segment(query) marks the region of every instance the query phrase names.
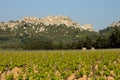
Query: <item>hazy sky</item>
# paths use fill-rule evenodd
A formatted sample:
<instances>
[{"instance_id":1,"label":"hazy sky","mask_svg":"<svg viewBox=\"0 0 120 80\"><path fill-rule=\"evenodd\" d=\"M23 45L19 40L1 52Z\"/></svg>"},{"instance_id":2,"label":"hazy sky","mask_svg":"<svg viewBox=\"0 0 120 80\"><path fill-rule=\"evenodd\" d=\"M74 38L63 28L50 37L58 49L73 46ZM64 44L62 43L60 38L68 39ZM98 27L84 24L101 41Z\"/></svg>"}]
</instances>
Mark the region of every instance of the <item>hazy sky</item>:
<instances>
[{"instance_id":1,"label":"hazy sky","mask_svg":"<svg viewBox=\"0 0 120 80\"><path fill-rule=\"evenodd\" d=\"M97 30L102 29L106 27L111 24L111 23L115 21L119 21L120 19L120 0L0 0L0 22L5 21L13 20L17 20L21 19L25 16L46 17L44 16L53 15L63 15L68 16L72 19L76 21L81 25L89 23L93 24L96 31Z\"/></svg>"}]
</instances>

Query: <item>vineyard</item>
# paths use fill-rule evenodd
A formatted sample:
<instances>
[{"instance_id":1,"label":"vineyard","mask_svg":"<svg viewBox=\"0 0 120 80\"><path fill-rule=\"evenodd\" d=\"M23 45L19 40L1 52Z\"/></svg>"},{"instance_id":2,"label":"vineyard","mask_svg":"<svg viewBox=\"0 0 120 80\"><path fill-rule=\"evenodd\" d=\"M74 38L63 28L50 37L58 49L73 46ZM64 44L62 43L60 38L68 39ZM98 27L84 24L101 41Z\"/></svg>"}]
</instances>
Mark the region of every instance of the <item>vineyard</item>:
<instances>
[{"instance_id":1,"label":"vineyard","mask_svg":"<svg viewBox=\"0 0 120 80\"><path fill-rule=\"evenodd\" d=\"M51 51L1 51L0 54L0 80L120 80L120 50L118 49L115 49L111 50L84 50L86 51L78 50L67 50L55 51L57 50Z\"/></svg>"}]
</instances>

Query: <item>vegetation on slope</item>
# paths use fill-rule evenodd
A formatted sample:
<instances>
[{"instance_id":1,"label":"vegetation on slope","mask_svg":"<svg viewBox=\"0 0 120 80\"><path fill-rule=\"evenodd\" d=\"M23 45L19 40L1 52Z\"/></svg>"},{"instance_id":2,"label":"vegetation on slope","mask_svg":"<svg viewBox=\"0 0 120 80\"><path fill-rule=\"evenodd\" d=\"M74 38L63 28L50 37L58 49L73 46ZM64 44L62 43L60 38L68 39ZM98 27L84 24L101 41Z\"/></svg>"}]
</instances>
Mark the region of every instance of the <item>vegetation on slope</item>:
<instances>
[{"instance_id":1,"label":"vegetation on slope","mask_svg":"<svg viewBox=\"0 0 120 80\"><path fill-rule=\"evenodd\" d=\"M120 48L120 28L119 26L115 27L109 27L103 30L98 31L100 32L89 31L85 30L86 31L82 31L78 28L73 27L71 26L69 27L63 24L59 25L52 25L46 26L43 24L39 24L35 26L31 26L28 24L23 24L23 25L12 28L7 27L4 29L0 29L0 48L3 49L21 49L32 50L49 49L80 49L84 47L85 47L89 49L92 47L99 48Z\"/></svg>"}]
</instances>

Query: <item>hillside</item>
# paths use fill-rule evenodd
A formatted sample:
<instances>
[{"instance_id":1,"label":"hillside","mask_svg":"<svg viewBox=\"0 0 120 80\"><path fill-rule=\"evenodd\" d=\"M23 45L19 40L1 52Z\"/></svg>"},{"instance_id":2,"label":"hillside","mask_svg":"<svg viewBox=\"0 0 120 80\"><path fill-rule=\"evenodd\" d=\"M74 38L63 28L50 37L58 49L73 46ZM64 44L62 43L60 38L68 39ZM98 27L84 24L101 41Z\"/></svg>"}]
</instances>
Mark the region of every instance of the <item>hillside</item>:
<instances>
[{"instance_id":1,"label":"hillside","mask_svg":"<svg viewBox=\"0 0 120 80\"><path fill-rule=\"evenodd\" d=\"M89 34L96 35L96 32L94 32L94 28L93 28L92 24L86 24L81 26L81 25L74 21L69 18L70 17L64 16L48 16L43 18L31 17L25 17L21 20L5 22L0 22L0 43L1 43L0 47L4 48L9 47L17 47L17 45L21 44L21 42L26 40L31 37L36 37L41 39L41 37L46 39L52 40L53 43L58 44L62 42L64 43L68 42L68 43L72 41L80 38L85 37Z\"/></svg>"},{"instance_id":2,"label":"hillside","mask_svg":"<svg viewBox=\"0 0 120 80\"><path fill-rule=\"evenodd\" d=\"M81 26L81 25L74 21L69 18L70 17L64 16L48 16L43 18L31 17L24 17L22 20L12 21L6 23L2 22L0 23L0 27L3 29L5 29L5 27L13 28L17 28L18 26L21 27L23 25L27 24L28 26L32 26L33 29L34 26L38 26L38 25L42 27L42 28L39 29L39 31L42 31L44 27L41 26L41 24L44 24L46 26L53 25L57 25L58 26L62 24L66 25L67 27L71 27L72 25L72 27L80 29L81 31L86 30L90 31L94 31L94 29L92 25L93 24L86 24ZM24 27L26 27L25 25Z\"/></svg>"},{"instance_id":3,"label":"hillside","mask_svg":"<svg viewBox=\"0 0 120 80\"><path fill-rule=\"evenodd\" d=\"M117 28L119 29L119 22L115 24L115 23L103 30L100 30L100 32L95 32L93 27L92 24L85 24L81 26L81 25L76 22L72 20L68 17L64 16L49 16L44 18L30 17L25 17L21 20L5 22L1 22L0 25L0 48L3 49L41 49L80 49L83 47L92 48L90 47L103 48L108 48L110 43L106 43L109 42L109 38L113 31ZM99 42L101 46L98 45L98 40ZM102 43L104 44L101 44L101 40L102 41L103 41ZM105 44L104 43L106 41L107 41Z\"/></svg>"},{"instance_id":4,"label":"hillside","mask_svg":"<svg viewBox=\"0 0 120 80\"><path fill-rule=\"evenodd\" d=\"M108 27L104 29L99 31L100 33L101 34L105 36L110 36L110 35L114 30L115 32L115 28L116 29L120 30L120 21L116 22L114 22L108 26Z\"/></svg>"}]
</instances>

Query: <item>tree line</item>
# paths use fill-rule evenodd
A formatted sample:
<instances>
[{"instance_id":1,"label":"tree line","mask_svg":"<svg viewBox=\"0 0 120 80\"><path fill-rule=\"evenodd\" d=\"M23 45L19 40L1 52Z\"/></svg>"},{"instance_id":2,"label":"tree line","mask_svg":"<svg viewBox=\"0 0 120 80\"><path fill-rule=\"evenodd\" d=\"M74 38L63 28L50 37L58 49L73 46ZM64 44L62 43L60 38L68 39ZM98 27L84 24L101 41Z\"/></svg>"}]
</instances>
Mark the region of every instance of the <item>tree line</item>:
<instances>
[{"instance_id":1,"label":"tree line","mask_svg":"<svg viewBox=\"0 0 120 80\"><path fill-rule=\"evenodd\" d=\"M49 31L45 32L42 32L38 34L34 32L37 30L33 30L30 25L24 25L21 27L19 27L13 31L12 32L10 28L6 28L6 30L0 29L0 49L12 49L32 50L51 50L68 49L82 49L84 47L88 49L91 49L93 47L97 49L114 48L120 48L120 27L109 27L105 29L99 31L99 32L81 31L72 27L68 28L66 25L62 25L56 26L57 25L51 26L53 25L47 26L42 25L42 26L47 27L45 28ZM25 30L29 30L27 31L31 34L25 33L24 28L23 27L29 28ZM39 25L40 26L36 26L36 28L40 27L41 25ZM22 37L21 35L22 33Z\"/></svg>"},{"instance_id":2,"label":"tree line","mask_svg":"<svg viewBox=\"0 0 120 80\"><path fill-rule=\"evenodd\" d=\"M84 47L88 49L92 49L90 48L95 47L97 49L113 48L120 48L120 31L117 27L110 35L111 36L108 36L100 35L95 38L94 39L89 36L87 36L84 38L77 39L75 40L71 40L70 42L66 42L62 41L55 42L48 38L42 37L26 37L21 40L22 45L18 45L21 46L22 49L35 50L39 50L43 49L41 50L57 49L82 49Z\"/></svg>"}]
</instances>

